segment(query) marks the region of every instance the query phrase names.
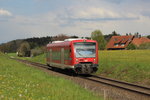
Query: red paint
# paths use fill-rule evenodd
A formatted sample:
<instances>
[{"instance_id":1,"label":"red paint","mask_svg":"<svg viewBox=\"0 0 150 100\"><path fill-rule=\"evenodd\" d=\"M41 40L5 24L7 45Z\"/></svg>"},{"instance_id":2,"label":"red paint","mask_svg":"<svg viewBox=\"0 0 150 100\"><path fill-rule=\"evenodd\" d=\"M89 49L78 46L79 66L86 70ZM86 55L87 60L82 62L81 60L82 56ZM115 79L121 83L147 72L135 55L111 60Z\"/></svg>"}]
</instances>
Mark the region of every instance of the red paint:
<instances>
[{"instance_id":1,"label":"red paint","mask_svg":"<svg viewBox=\"0 0 150 100\"><path fill-rule=\"evenodd\" d=\"M62 47L63 49L64 47L64 52L65 50L69 50L71 51L68 59L66 60L65 58L64 63L66 65L72 65L72 66L81 62L92 62L94 64L98 64L98 45L96 41L92 40L89 40L82 39L78 40L66 41L59 43L52 43L47 45L47 51L50 51L51 48L53 52L54 51L60 52ZM96 57L92 58L76 58L75 56L74 43L78 43L76 42L87 42L96 43ZM61 64L61 60L52 60L53 63L56 63ZM50 61L50 58L47 58L47 61Z\"/></svg>"}]
</instances>

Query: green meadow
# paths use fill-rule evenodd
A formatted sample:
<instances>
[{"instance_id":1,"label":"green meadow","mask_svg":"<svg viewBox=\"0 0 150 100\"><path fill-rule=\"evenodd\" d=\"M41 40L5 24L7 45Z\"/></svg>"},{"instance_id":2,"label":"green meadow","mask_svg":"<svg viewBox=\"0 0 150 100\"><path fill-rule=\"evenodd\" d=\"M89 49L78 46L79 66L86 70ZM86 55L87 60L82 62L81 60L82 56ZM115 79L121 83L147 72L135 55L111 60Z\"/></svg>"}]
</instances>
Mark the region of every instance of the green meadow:
<instances>
[{"instance_id":1,"label":"green meadow","mask_svg":"<svg viewBox=\"0 0 150 100\"><path fill-rule=\"evenodd\" d=\"M91 92L88 91L84 89L72 82L59 77L49 75L46 73L38 69L31 67L28 66L13 60L8 58L8 56L1 53L0 54L0 100L103 100L103 98L96 96ZM42 59L44 59L44 58L41 54ZM10 54L11 56L15 54Z\"/></svg>"},{"instance_id":2,"label":"green meadow","mask_svg":"<svg viewBox=\"0 0 150 100\"><path fill-rule=\"evenodd\" d=\"M126 81L128 82L137 83L143 85L150 85L150 50L111 50L109 51L99 51L99 69L96 74L99 75L101 75L107 77L114 78L120 80ZM39 62L45 64L45 54L43 54L38 56L30 58L31 57L23 58L20 59L24 59L32 61ZM12 56L15 54L8 54Z\"/></svg>"},{"instance_id":3,"label":"green meadow","mask_svg":"<svg viewBox=\"0 0 150 100\"><path fill-rule=\"evenodd\" d=\"M98 74L109 77L125 81L130 82L146 85L150 85L150 50L116 50L114 51L99 51L99 69L97 73Z\"/></svg>"}]
</instances>

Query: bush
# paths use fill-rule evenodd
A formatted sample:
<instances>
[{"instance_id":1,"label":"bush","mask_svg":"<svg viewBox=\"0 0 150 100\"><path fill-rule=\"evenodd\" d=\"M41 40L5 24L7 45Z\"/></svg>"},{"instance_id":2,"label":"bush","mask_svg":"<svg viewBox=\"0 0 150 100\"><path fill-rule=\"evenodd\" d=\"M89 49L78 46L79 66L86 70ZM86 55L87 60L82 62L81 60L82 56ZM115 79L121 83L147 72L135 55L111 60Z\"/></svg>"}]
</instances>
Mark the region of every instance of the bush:
<instances>
[{"instance_id":1,"label":"bush","mask_svg":"<svg viewBox=\"0 0 150 100\"><path fill-rule=\"evenodd\" d=\"M148 43L144 43L139 46L138 49L150 49L150 42Z\"/></svg>"},{"instance_id":2,"label":"bush","mask_svg":"<svg viewBox=\"0 0 150 100\"><path fill-rule=\"evenodd\" d=\"M42 48L34 48L36 49L32 49L31 52L31 56L36 56L41 54L45 52L44 51Z\"/></svg>"},{"instance_id":3,"label":"bush","mask_svg":"<svg viewBox=\"0 0 150 100\"><path fill-rule=\"evenodd\" d=\"M137 49L136 45L135 45L131 43L131 45L130 43L127 47L127 50L133 50Z\"/></svg>"},{"instance_id":4,"label":"bush","mask_svg":"<svg viewBox=\"0 0 150 100\"><path fill-rule=\"evenodd\" d=\"M21 57L29 57L30 55L30 46L28 42L23 42L18 50L17 55Z\"/></svg>"}]
</instances>

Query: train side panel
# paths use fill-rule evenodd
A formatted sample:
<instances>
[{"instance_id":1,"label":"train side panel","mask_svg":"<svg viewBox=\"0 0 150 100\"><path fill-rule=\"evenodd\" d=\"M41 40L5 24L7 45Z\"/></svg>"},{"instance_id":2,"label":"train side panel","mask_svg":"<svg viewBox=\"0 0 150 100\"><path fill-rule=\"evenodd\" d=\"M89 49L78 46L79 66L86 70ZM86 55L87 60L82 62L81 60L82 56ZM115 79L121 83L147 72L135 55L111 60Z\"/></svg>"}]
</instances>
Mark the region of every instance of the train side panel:
<instances>
[{"instance_id":1,"label":"train side panel","mask_svg":"<svg viewBox=\"0 0 150 100\"><path fill-rule=\"evenodd\" d=\"M65 45L67 46L56 46L52 47L54 46L47 47L47 55L50 55L48 56L47 57L47 64L51 66L54 66L60 68L73 68L72 58L71 47L70 45Z\"/></svg>"}]
</instances>

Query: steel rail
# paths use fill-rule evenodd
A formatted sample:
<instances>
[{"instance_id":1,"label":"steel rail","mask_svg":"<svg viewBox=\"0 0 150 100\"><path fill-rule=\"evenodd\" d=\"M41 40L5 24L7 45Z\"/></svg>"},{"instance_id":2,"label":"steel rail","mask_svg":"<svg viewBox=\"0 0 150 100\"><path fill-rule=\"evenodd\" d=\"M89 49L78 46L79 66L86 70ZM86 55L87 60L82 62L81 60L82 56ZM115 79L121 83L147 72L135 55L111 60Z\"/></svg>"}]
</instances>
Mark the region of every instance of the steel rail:
<instances>
[{"instance_id":1,"label":"steel rail","mask_svg":"<svg viewBox=\"0 0 150 100\"><path fill-rule=\"evenodd\" d=\"M119 88L133 92L134 92L148 96L150 96L150 91L149 87L148 87L137 85L130 83L120 81L106 78L102 77L102 79L99 78L99 76L96 76L98 79L94 79L92 78L93 76L89 77L86 77L80 76L81 78L95 82L100 83L105 85L109 85L110 86ZM116 82L117 83L112 83L112 82ZM141 89L136 89L139 88ZM94 76L95 77L95 74Z\"/></svg>"},{"instance_id":2,"label":"steel rail","mask_svg":"<svg viewBox=\"0 0 150 100\"><path fill-rule=\"evenodd\" d=\"M104 77L100 76L92 75L92 77L93 77L106 80L115 82L123 84L132 86L140 88L149 90L150 93L150 87L142 86L137 84L133 84L128 82L121 81L114 79Z\"/></svg>"}]
</instances>

